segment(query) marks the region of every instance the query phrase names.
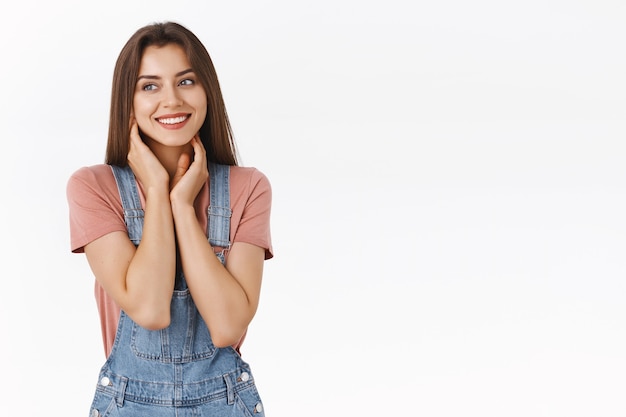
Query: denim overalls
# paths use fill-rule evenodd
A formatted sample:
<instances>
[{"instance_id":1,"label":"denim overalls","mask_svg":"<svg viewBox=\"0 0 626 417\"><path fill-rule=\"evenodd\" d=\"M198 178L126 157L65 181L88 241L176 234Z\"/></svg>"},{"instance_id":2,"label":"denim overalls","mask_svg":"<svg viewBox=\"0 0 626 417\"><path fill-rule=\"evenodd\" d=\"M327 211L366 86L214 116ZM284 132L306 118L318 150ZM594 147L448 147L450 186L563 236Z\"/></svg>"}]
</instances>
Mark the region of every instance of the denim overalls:
<instances>
[{"instance_id":1,"label":"denim overalls","mask_svg":"<svg viewBox=\"0 0 626 417\"><path fill-rule=\"evenodd\" d=\"M249 366L232 347L216 348L213 344L208 328L193 302L182 271L177 274L171 304L171 324L163 330L152 331L142 328L122 311L112 351L101 369L89 417L155 417L264 416L263 408ZM215 246L230 248L230 217L229 166L210 164L210 205L208 211L208 234L210 243ZM113 171L121 197L129 238L137 246L142 238L143 214L134 175L129 167L122 168L112 165ZM217 255L224 264L224 251Z\"/></svg>"}]
</instances>

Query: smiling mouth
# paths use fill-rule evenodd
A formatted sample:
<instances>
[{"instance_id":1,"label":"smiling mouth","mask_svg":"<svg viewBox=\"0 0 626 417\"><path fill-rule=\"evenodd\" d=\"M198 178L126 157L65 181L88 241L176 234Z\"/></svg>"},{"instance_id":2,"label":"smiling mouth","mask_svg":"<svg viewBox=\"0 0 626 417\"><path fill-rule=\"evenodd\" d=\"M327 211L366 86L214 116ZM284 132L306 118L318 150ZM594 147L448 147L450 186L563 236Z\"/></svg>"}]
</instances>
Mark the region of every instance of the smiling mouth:
<instances>
[{"instance_id":1,"label":"smiling mouth","mask_svg":"<svg viewBox=\"0 0 626 417\"><path fill-rule=\"evenodd\" d=\"M189 115L185 115L183 116L164 118L158 118L157 120L158 122L163 124L170 125L178 124L183 122L189 118Z\"/></svg>"}]
</instances>

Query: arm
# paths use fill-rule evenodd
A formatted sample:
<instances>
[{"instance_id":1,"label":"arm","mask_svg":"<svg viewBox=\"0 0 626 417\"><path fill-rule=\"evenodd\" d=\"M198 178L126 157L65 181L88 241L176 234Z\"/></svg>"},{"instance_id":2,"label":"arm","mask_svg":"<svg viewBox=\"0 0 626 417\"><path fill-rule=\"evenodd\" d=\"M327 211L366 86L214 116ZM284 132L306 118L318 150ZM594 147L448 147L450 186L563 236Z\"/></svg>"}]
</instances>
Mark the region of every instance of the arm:
<instances>
[{"instance_id":1,"label":"arm","mask_svg":"<svg viewBox=\"0 0 626 417\"><path fill-rule=\"evenodd\" d=\"M173 225L166 192L165 199L154 193L147 193L143 235L140 244L136 249L125 232L113 232L93 241L85 246L85 253L92 271L102 287L129 316L141 326L151 330L168 327L170 319L170 303L174 285L176 259L175 254Z\"/></svg>"},{"instance_id":2,"label":"arm","mask_svg":"<svg viewBox=\"0 0 626 417\"><path fill-rule=\"evenodd\" d=\"M207 238L196 216L193 203L195 197L208 176L204 151L200 141L194 139L194 160L187 171L177 179L176 184L171 193L172 208L182 265L191 294L198 309L210 330L214 344L220 348L238 343L256 312L259 300L265 252L263 248L250 244L237 242L231 247L226 267L221 264Z\"/></svg>"},{"instance_id":3,"label":"arm","mask_svg":"<svg viewBox=\"0 0 626 417\"><path fill-rule=\"evenodd\" d=\"M230 346L238 342L256 313L259 301L265 250L252 244L237 242L231 247L227 265L223 266L215 254L197 220L193 211L182 209L174 214L176 221L176 231L179 241L182 265L190 292L199 311L209 328L214 344L219 347Z\"/></svg>"},{"instance_id":4,"label":"arm","mask_svg":"<svg viewBox=\"0 0 626 417\"><path fill-rule=\"evenodd\" d=\"M146 200L143 233L141 242L136 249L125 232L112 232L85 245L85 253L96 278L105 290L126 313L138 324L148 329L160 329L168 326L170 321L170 302L174 286L176 262L175 241L172 215L169 198L169 177L163 167L139 137L136 123L132 123L131 132L131 142L128 160L144 189Z\"/></svg>"}]
</instances>

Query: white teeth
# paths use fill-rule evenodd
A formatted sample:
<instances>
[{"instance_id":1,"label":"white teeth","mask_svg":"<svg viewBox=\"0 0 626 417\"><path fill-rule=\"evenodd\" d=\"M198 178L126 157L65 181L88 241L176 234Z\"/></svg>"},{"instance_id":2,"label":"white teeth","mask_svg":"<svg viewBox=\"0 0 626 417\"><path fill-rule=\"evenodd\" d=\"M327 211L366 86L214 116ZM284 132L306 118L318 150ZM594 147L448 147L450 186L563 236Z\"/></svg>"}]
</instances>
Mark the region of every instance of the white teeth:
<instances>
[{"instance_id":1,"label":"white teeth","mask_svg":"<svg viewBox=\"0 0 626 417\"><path fill-rule=\"evenodd\" d=\"M158 119L159 122L165 124L175 124L180 123L187 119L187 116L179 116L181 117L170 118Z\"/></svg>"}]
</instances>

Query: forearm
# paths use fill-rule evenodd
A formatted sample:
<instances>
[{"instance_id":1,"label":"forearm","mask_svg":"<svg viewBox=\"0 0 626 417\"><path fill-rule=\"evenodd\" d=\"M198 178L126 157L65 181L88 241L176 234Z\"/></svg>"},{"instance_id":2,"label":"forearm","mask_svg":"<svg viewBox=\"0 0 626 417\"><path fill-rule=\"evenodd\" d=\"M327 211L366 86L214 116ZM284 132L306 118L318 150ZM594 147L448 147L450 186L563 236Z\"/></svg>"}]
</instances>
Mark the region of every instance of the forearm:
<instances>
[{"instance_id":1,"label":"forearm","mask_svg":"<svg viewBox=\"0 0 626 417\"><path fill-rule=\"evenodd\" d=\"M177 206L173 204L173 212L182 266L190 292L199 311L210 330L215 345L220 347L232 345L237 342L246 329L256 310L256 300L250 300L244 289L234 276L221 264L200 225L195 215L194 207L187 205Z\"/></svg>"},{"instance_id":2,"label":"forearm","mask_svg":"<svg viewBox=\"0 0 626 417\"><path fill-rule=\"evenodd\" d=\"M176 266L175 236L168 191L164 190L149 190L146 195L146 201L144 219L144 224L141 241L129 265L126 277L126 294L129 299L127 303L132 305L137 321L146 327L161 328L165 327L169 324L170 316L170 303L174 285Z\"/></svg>"}]
</instances>

